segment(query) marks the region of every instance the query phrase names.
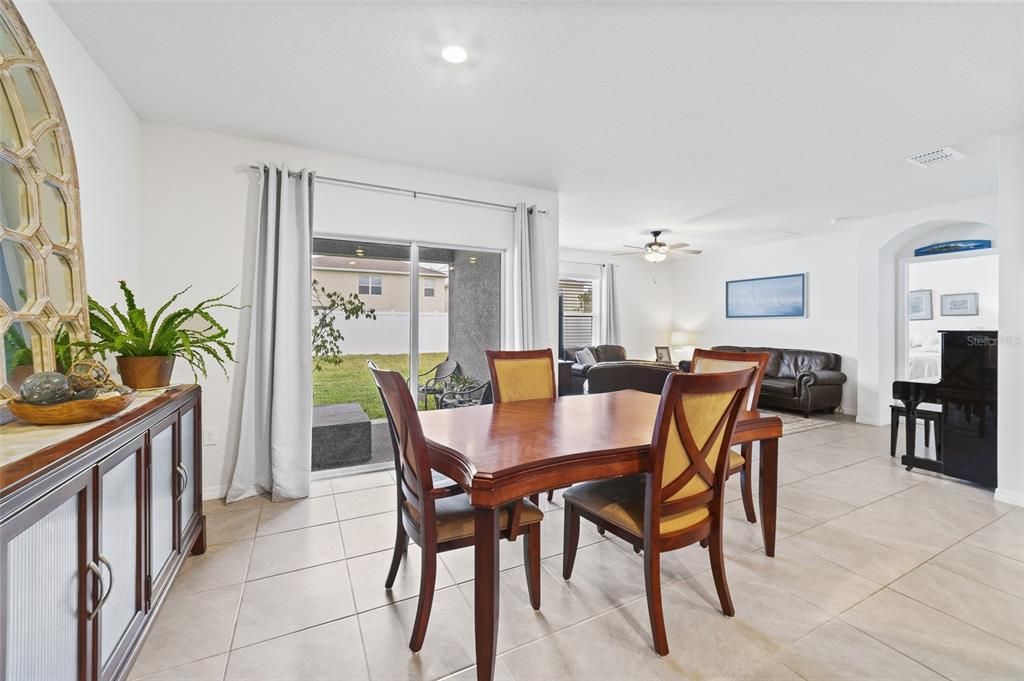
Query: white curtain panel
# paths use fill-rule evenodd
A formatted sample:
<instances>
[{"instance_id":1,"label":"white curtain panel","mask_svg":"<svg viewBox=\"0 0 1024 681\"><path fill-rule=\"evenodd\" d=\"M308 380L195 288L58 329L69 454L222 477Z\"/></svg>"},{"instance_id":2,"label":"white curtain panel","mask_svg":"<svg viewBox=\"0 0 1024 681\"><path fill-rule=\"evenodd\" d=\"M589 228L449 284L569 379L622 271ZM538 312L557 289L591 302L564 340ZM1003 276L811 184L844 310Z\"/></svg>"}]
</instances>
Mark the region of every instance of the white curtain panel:
<instances>
[{"instance_id":1,"label":"white curtain panel","mask_svg":"<svg viewBox=\"0 0 1024 681\"><path fill-rule=\"evenodd\" d=\"M311 274L314 174L306 170L290 175L286 167L262 164L248 231L242 295L246 308L241 316L238 365L234 378L234 398L232 402L232 436L228 441L233 447L235 464L227 502L269 491L274 501L307 497L310 484L312 423Z\"/></svg>"},{"instance_id":2,"label":"white curtain panel","mask_svg":"<svg viewBox=\"0 0 1024 681\"><path fill-rule=\"evenodd\" d=\"M534 272L535 262L532 244L534 235L532 214L525 203L517 203L514 211L512 261L512 312L511 316L512 348L516 350L531 349L535 347L535 319Z\"/></svg>"},{"instance_id":3,"label":"white curtain panel","mask_svg":"<svg viewBox=\"0 0 1024 681\"><path fill-rule=\"evenodd\" d=\"M602 266L601 297L602 304L601 317L601 327L599 336L603 344L619 344L619 324L614 281L614 264L606 264Z\"/></svg>"}]
</instances>

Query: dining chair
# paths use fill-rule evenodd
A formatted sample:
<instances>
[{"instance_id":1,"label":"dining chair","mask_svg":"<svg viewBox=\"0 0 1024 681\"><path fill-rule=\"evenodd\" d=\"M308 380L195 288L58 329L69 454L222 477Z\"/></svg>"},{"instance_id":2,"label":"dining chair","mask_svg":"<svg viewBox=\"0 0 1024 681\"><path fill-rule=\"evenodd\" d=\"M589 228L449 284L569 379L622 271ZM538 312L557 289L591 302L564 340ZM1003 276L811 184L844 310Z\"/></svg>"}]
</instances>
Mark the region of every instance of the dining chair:
<instances>
[{"instance_id":1,"label":"dining chair","mask_svg":"<svg viewBox=\"0 0 1024 681\"><path fill-rule=\"evenodd\" d=\"M755 378L750 387L740 414L756 411L762 384L771 354L764 352L735 352L695 349L691 360L690 369L691 373L708 373L731 372L754 367L757 371ZM752 443L743 443L738 451L730 449L728 477L740 472L741 494L745 515L748 522L755 523L756 517L752 486Z\"/></svg>"},{"instance_id":2,"label":"dining chair","mask_svg":"<svg viewBox=\"0 0 1024 681\"><path fill-rule=\"evenodd\" d=\"M707 539L713 578L724 615L733 616L735 612L726 580L723 549L723 486L727 474L729 443L744 396L756 373L754 369L736 372L708 374L673 372L665 382L654 426L646 473L578 484L564 492L563 578L570 580L577 552L581 517L643 550L648 609L656 653L666 656L669 651L664 621L660 580L660 554Z\"/></svg>"},{"instance_id":3,"label":"dining chair","mask_svg":"<svg viewBox=\"0 0 1024 681\"><path fill-rule=\"evenodd\" d=\"M409 647L415 653L422 648L434 595L438 553L474 545L474 510L462 488L442 476L435 477L430 467L426 443L412 396L404 378L398 372L381 370L372 362L367 362L383 402L394 448L397 483L398 518L393 558L385 583L387 590L392 588L410 537L421 549L421 567L419 600ZM502 538L513 541L524 533L524 561L530 602L534 609L540 610L540 523L544 513L534 504L524 499L500 508L499 521ZM435 487L435 480L442 480L450 484Z\"/></svg>"},{"instance_id":4,"label":"dining chair","mask_svg":"<svg viewBox=\"0 0 1024 681\"><path fill-rule=\"evenodd\" d=\"M494 403L499 403L538 399L556 399L557 395L555 379L553 354L550 349L511 351L485 350L492 387Z\"/></svg>"},{"instance_id":5,"label":"dining chair","mask_svg":"<svg viewBox=\"0 0 1024 681\"><path fill-rule=\"evenodd\" d=\"M554 363L552 351L548 349L513 351L485 350L491 382L493 400L495 404L537 399L557 399L557 391L554 373ZM554 490L547 490L547 500L552 502Z\"/></svg>"}]
</instances>

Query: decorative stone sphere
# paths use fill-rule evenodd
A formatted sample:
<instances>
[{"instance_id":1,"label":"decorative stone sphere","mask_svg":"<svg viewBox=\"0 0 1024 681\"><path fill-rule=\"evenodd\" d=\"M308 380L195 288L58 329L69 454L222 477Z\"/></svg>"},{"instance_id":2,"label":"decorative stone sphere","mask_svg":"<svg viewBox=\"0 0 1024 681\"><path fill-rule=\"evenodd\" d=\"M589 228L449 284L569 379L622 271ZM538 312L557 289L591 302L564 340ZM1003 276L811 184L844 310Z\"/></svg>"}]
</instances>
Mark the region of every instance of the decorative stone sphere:
<instances>
[{"instance_id":1,"label":"decorative stone sphere","mask_svg":"<svg viewBox=\"0 0 1024 681\"><path fill-rule=\"evenodd\" d=\"M54 372L40 372L29 376L20 386L21 399L30 404L54 404L67 401L73 398L74 392L69 385L67 377L60 373Z\"/></svg>"},{"instance_id":2,"label":"decorative stone sphere","mask_svg":"<svg viewBox=\"0 0 1024 681\"><path fill-rule=\"evenodd\" d=\"M77 392L94 388L107 388L112 387L114 383L111 379L109 369L100 361L88 359L90 360L78 360L72 364L67 374L68 381L72 390Z\"/></svg>"}]
</instances>

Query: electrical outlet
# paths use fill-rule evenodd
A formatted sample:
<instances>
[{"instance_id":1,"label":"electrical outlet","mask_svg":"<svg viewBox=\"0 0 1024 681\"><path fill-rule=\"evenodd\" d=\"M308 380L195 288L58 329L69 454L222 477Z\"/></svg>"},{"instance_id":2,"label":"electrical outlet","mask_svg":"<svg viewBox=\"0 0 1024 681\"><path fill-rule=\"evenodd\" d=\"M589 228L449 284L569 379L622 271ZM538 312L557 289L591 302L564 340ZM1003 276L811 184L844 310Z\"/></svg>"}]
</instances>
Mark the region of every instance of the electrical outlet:
<instances>
[{"instance_id":1,"label":"electrical outlet","mask_svg":"<svg viewBox=\"0 0 1024 681\"><path fill-rule=\"evenodd\" d=\"M203 427L203 446L216 445L218 441L218 433L216 427Z\"/></svg>"}]
</instances>

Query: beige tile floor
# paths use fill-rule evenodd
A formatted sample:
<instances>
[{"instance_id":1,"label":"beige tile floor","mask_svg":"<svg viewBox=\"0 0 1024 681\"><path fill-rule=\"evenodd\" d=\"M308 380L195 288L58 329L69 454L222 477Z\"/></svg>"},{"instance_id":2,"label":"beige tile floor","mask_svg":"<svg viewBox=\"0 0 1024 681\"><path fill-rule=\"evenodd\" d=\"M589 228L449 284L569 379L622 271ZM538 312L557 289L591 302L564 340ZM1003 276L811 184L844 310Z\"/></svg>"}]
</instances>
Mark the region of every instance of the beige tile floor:
<instances>
[{"instance_id":1,"label":"beige tile floor","mask_svg":"<svg viewBox=\"0 0 1024 681\"><path fill-rule=\"evenodd\" d=\"M585 525L573 580L560 578L563 511L559 499L547 506L543 530L542 611L534 612L528 604L520 544L502 543L501 608L496 679L1024 679L1024 510L995 502L990 492L923 472L907 472L888 457L888 431L842 421L830 427L785 437L780 448L779 540L775 559L763 555L759 526L744 522L736 479L728 483L727 571L736 611L734 619L721 616L705 552L696 546L668 554L663 563L665 609L671 655L661 659L651 649L640 557L618 540L602 538ZM394 530L394 479L384 471L314 483L311 499L276 505L258 497L230 506L208 501L209 551L187 561L131 674L135 679L473 679L472 549L443 554L429 629L422 653L411 655L406 645L416 606L419 552L413 547L392 591L383 588Z\"/></svg>"}]
</instances>

